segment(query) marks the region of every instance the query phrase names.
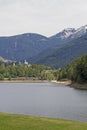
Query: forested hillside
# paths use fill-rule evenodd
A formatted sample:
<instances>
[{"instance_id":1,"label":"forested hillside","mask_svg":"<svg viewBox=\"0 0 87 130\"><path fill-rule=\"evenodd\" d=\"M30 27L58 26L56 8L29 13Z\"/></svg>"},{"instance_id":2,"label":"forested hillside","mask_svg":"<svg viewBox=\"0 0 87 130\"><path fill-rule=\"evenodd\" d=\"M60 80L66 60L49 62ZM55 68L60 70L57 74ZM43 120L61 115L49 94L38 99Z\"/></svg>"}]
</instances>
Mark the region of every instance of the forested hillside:
<instances>
[{"instance_id":1,"label":"forested hillside","mask_svg":"<svg viewBox=\"0 0 87 130\"><path fill-rule=\"evenodd\" d=\"M87 54L87 34L79 38L68 43L64 44L60 47L57 47L50 50L44 53L44 52L39 55L33 59L34 64L35 63L42 64L50 66L53 66L57 68L60 68L65 66L76 59L77 58L85 54Z\"/></svg>"},{"instance_id":2,"label":"forested hillside","mask_svg":"<svg viewBox=\"0 0 87 130\"><path fill-rule=\"evenodd\" d=\"M64 79L65 78L69 79L73 82L81 83L84 84L82 83L87 83L87 55L85 55L81 57L76 60L70 64L63 68L58 70L57 75L57 80Z\"/></svg>"},{"instance_id":3,"label":"forested hillside","mask_svg":"<svg viewBox=\"0 0 87 130\"><path fill-rule=\"evenodd\" d=\"M12 66L14 65L9 65L1 64L0 67L0 80L4 80L5 79L9 80L14 79L22 79L20 80L25 79L32 79L47 80L53 80L55 78L53 74L53 68L42 65L33 65L29 66L25 65L18 65Z\"/></svg>"},{"instance_id":4,"label":"forested hillside","mask_svg":"<svg viewBox=\"0 0 87 130\"><path fill-rule=\"evenodd\" d=\"M41 52L47 48L48 48L48 44L46 42L48 38L44 36L38 34L30 33L26 33L28 34L23 34L14 36L6 37L0 37L0 56L1 56L7 59L19 61L21 60L21 61L32 57L33 56L34 56Z\"/></svg>"},{"instance_id":5,"label":"forested hillside","mask_svg":"<svg viewBox=\"0 0 87 130\"><path fill-rule=\"evenodd\" d=\"M16 66L10 65L6 65L2 63L0 66L0 80L5 80L5 79L9 80L14 79L31 79L48 80L71 80L73 82L83 84L87 84L87 55L83 55L85 56L80 57L76 60L70 64L69 64L65 67L64 68L54 69L54 68L42 65L36 65L38 64L34 65L36 64L30 66L26 65L14 65Z\"/></svg>"}]
</instances>

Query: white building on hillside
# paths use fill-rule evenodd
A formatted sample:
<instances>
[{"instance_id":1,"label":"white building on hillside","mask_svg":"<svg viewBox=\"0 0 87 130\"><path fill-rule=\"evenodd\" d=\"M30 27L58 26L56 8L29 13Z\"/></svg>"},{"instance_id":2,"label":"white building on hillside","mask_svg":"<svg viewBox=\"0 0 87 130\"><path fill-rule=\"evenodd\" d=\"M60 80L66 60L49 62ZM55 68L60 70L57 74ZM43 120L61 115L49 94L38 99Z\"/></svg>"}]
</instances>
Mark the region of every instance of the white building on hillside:
<instances>
[{"instance_id":1,"label":"white building on hillside","mask_svg":"<svg viewBox=\"0 0 87 130\"><path fill-rule=\"evenodd\" d=\"M30 64L25 60L24 63L24 65L27 65L29 67L32 65Z\"/></svg>"},{"instance_id":2,"label":"white building on hillside","mask_svg":"<svg viewBox=\"0 0 87 130\"><path fill-rule=\"evenodd\" d=\"M25 59L24 64L24 65L28 65L28 63Z\"/></svg>"}]
</instances>

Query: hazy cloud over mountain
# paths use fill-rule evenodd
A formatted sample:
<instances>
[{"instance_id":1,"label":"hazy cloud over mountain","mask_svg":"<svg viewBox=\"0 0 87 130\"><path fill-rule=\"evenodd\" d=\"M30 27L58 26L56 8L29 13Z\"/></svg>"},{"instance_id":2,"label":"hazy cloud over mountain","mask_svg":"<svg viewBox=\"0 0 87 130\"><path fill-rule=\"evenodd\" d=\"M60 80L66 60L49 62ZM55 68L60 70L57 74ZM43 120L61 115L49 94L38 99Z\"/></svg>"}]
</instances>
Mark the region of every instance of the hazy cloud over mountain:
<instances>
[{"instance_id":1,"label":"hazy cloud over mountain","mask_svg":"<svg viewBox=\"0 0 87 130\"><path fill-rule=\"evenodd\" d=\"M20 33L28 32L32 32L39 33L46 35L51 35L58 32L64 28L69 27L79 27L83 25L87 24L87 16L86 18L87 10L87 0L0 0L0 35L12 35Z\"/></svg>"}]
</instances>

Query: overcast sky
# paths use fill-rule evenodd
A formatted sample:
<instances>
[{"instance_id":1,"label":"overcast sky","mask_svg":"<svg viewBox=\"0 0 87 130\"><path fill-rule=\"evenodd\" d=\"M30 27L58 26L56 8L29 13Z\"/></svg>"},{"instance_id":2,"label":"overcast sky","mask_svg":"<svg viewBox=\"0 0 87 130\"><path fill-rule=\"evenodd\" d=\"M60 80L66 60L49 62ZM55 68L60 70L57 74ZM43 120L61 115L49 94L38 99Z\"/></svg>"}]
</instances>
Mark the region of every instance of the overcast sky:
<instances>
[{"instance_id":1,"label":"overcast sky","mask_svg":"<svg viewBox=\"0 0 87 130\"><path fill-rule=\"evenodd\" d=\"M50 36L57 33L63 29L66 28L74 27L77 28L79 27L87 24L87 0L0 0L0 36L12 35L26 33L30 32L33 33L38 33L46 36Z\"/></svg>"}]
</instances>

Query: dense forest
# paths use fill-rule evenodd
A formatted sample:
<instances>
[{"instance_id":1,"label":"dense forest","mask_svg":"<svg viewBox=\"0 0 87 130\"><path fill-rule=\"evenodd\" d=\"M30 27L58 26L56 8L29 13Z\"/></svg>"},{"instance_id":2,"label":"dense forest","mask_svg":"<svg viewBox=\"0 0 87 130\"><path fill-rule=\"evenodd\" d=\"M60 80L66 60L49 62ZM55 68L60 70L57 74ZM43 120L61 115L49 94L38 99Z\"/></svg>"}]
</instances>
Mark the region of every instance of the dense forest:
<instances>
[{"instance_id":1,"label":"dense forest","mask_svg":"<svg viewBox=\"0 0 87 130\"><path fill-rule=\"evenodd\" d=\"M57 80L66 79L64 78L69 79L73 82L82 83L87 83L87 55L85 55L81 57L76 60L70 64L63 68L58 70L56 74L57 76L56 75L57 79Z\"/></svg>"},{"instance_id":2,"label":"dense forest","mask_svg":"<svg viewBox=\"0 0 87 130\"><path fill-rule=\"evenodd\" d=\"M8 65L4 64L4 63L0 65L0 80L9 79L9 80L13 79L18 78L22 79L24 77L26 79L31 79L48 80L71 80L73 82L79 83L84 84L82 83L87 83L87 55L84 55L65 67L64 68L56 69L55 69L51 67L42 65L38 65L34 64L30 66L26 65Z\"/></svg>"},{"instance_id":3,"label":"dense forest","mask_svg":"<svg viewBox=\"0 0 87 130\"><path fill-rule=\"evenodd\" d=\"M17 78L16 79L20 77L20 79L23 79L24 76L24 79L30 79L28 78L33 79L48 80L53 80L54 78L54 76L52 72L53 72L53 69L50 67L49 67L42 65L30 65L32 66L24 65L18 65L12 66L14 65L9 65L1 64L0 67L0 80L9 79L9 80L13 79Z\"/></svg>"}]
</instances>

